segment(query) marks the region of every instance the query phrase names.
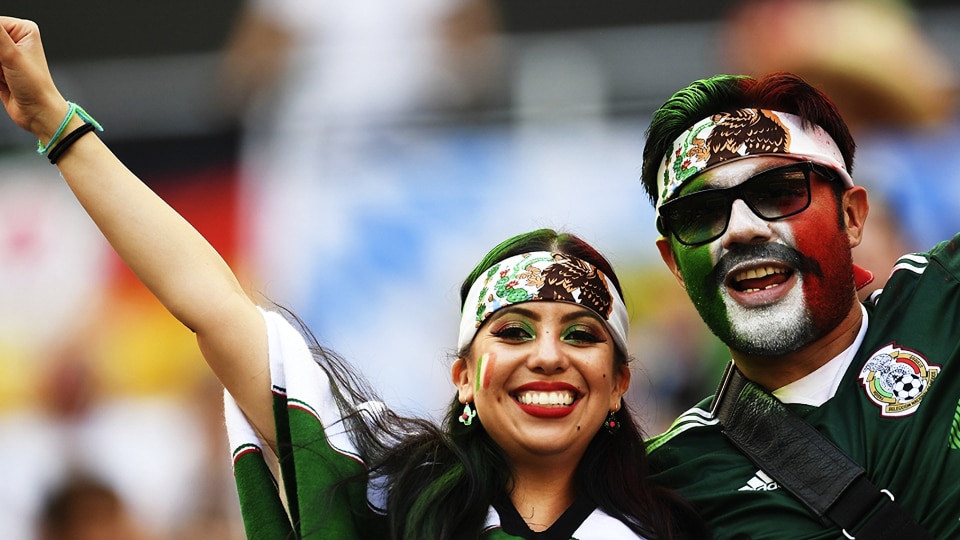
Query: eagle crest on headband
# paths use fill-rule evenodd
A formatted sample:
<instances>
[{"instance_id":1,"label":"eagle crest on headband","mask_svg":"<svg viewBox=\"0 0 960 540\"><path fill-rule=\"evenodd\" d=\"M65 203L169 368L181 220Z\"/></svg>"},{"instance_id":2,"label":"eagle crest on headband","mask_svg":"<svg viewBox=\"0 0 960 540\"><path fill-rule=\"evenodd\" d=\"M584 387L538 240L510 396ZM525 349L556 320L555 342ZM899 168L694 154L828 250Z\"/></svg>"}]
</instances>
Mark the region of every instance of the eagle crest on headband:
<instances>
[{"instance_id":1,"label":"eagle crest on headband","mask_svg":"<svg viewBox=\"0 0 960 540\"><path fill-rule=\"evenodd\" d=\"M713 116L714 127L706 139L707 162L706 167L710 167L728 159L749 155L787 152L790 145L790 133L777 116L766 110L741 109L730 113L722 113Z\"/></svg>"},{"instance_id":2,"label":"eagle crest on headband","mask_svg":"<svg viewBox=\"0 0 960 540\"><path fill-rule=\"evenodd\" d=\"M662 200L672 195L688 179L704 170L727 160L748 155L789 152L791 139L790 132L773 111L750 109L741 109L730 113L718 113L694 125L677 144L671 158L667 160L667 169L663 171L663 186L660 196Z\"/></svg>"},{"instance_id":3,"label":"eagle crest on headband","mask_svg":"<svg viewBox=\"0 0 960 540\"><path fill-rule=\"evenodd\" d=\"M612 298L602 272L591 265L578 259L565 259L561 254L554 254L556 262L546 267L542 272L543 284L536 296L543 300L566 301L577 303L589 307L608 320L612 307Z\"/></svg>"}]
</instances>

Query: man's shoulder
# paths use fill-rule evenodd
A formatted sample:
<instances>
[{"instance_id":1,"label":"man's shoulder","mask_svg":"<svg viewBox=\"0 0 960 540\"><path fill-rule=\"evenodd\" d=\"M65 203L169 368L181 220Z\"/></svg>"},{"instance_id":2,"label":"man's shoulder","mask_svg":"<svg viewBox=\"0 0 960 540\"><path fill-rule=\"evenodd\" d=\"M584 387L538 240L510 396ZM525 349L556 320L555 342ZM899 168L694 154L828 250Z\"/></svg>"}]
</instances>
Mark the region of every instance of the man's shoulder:
<instances>
[{"instance_id":1,"label":"man's shoulder","mask_svg":"<svg viewBox=\"0 0 960 540\"><path fill-rule=\"evenodd\" d=\"M960 232L952 238L941 242L934 247L929 253L929 258L943 268L946 273L953 277L955 281L960 279Z\"/></svg>"},{"instance_id":2,"label":"man's shoulder","mask_svg":"<svg viewBox=\"0 0 960 540\"><path fill-rule=\"evenodd\" d=\"M648 453L653 453L666 445L682 444L683 440L693 435L705 435L719 429L718 420L711 414L709 406L712 398L707 398L678 416L672 423L667 430L660 434L647 439L646 444Z\"/></svg>"},{"instance_id":3,"label":"man's shoulder","mask_svg":"<svg viewBox=\"0 0 960 540\"><path fill-rule=\"evenodd\" d=\"M885 286L873 294L869 303L877 304L880 296L892 291L899 292L900 288L911 289L921 282L921 278L929 269L934 268L940 274L938 278L929 281L938 289L942 289L948 283L956 284L960 279L960 233L951 239L939 243L927 252L910 253L900 256L891 270Z\"/></svg>"}]
</instances>

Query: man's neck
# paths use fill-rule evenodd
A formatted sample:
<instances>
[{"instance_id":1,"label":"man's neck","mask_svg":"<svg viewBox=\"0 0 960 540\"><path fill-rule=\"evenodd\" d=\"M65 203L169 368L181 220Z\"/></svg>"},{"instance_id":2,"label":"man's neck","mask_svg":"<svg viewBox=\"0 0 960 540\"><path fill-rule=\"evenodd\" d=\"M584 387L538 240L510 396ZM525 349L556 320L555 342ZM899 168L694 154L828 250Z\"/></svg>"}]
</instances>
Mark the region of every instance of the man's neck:
<instances>
[{"instance_id":1,"label":"man's neck","mask_svg":"<svg viewBox=\"0 0 960 540\"><path fill-rule=\"evenodd\" d=\"M856 339L863 320L863 314L859 302L854 302L849 313L835 328L816 341L796 351L787 354L775 356L753 355L731 350L731 354L737 366L746 377L771 392L800 379L815 371L848 348Z\"/></svg>"}]
</instances>

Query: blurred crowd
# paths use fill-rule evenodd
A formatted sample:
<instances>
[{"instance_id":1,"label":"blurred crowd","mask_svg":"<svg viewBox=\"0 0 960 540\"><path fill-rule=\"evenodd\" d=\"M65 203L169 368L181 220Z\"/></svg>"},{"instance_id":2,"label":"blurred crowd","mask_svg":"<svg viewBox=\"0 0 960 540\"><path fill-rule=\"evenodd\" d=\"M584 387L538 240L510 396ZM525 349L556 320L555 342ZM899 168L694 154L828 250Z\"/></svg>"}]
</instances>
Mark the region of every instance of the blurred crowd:
<instances>
[{"instance_id":1,"label":"blurred crowd","mask_svg":"<svg viewBox=\"0 0 960 540\"><path fill-rule=\"evenodd\" d=\"M650 436L707 392L724 364L724 348L707 331L655 254L652 214L638 184L640 155L647 118L641 105L623 114L605 107L612 84L589 47L573 47L560 32L515 55L503 36L498 5L487 0L416 0L370 9L359 1L247 0L236 15L233 30L218 52L217 101L211 104L238 126L236 161L200 170L165 172L152 177L161 193L198 227L263 296L295 310L321 337L366 372L392 406L430 416L453 395L433 395L447 380L458 284L448 279L465 274L475 261L463 257L517 231L503 225L527 215L530 226L568 227L603 249L620 271L631 313L635 378L630 398ZM66 202L50 169L24 164L35 156L14 152L0 155L0 367L0 529L7 540L229 540L243 538L222 421L221 389L203 365L189 331L177 326L118 263L79 209ZM874 271L878 288L897 257L960 230L960 169L957 65L926 35L918 13L905 3L881 0L754 0L736 2L707 35L710 71L758 74L776 70L794 71L836 98L860 145L853 177L871 190L871 206L869 242L854 251L859 263ZM499 91L511 84L512 108L504 109ZM658 77L637 63L635 77ZM608 33L622 40L629 27Z\"/></svg>"}]
</instances>

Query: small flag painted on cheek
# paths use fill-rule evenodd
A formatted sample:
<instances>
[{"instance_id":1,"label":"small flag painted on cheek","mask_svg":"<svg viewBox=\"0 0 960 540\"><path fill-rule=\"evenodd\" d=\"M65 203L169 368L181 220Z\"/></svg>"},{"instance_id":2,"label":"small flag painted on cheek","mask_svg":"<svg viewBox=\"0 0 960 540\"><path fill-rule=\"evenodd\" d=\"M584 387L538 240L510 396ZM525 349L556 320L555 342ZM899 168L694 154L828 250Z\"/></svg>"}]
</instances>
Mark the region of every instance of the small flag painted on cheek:
<instances>
[{"instance_id":1,"label":"small flag painted on cheek","mask_svg":"<svg viewBox=\"0 0 960 540\"><path fill-rule=\"evenodd\" d=\"M481 388L486 389L490 387L491 370L494 360L494 356L489 353L485 353L478 358L475 385L475 389L478 393Z\"/></svg>"}]
</instances>

